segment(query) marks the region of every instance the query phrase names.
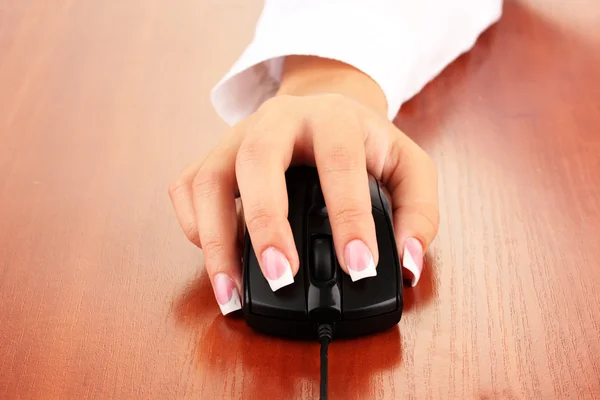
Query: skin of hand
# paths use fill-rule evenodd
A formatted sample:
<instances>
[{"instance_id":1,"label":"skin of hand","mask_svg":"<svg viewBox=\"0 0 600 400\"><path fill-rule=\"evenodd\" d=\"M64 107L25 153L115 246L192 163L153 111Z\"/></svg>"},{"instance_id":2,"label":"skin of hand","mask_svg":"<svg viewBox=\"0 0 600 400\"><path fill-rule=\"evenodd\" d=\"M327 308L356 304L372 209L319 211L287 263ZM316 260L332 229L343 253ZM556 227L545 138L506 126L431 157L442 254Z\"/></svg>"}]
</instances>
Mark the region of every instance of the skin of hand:
<instances>
[{"instance_id":1,"label":"skin of hand","mask_svg":"<svg viewBox=\"0 0 600 400\"><path fill-rule=\"evenodd\" d=\"M375 275L378 256L375 228L372 216L368 180L368 172L381 182L391 201L396 239L405 274L415 286L421 274L424 253L437 234L439 219L437 172L433 161L420 147L388 120L386 99L380 87L369 77L353 67L337 61L307 56L286 57L279 90L254 113L236 125L204 159L187 167L169 188L169 194L180 224L188 239L203 250L206 268L222 313L227 314L240 308L241 270L241 244L245 222L263 273L274 291L292 282L299 267L299 259L287 217L288 207L285 172L291 164L307 164L317 166L332 228L336 252L342 268L354 281Z\"/></svg>"}]
</instances>

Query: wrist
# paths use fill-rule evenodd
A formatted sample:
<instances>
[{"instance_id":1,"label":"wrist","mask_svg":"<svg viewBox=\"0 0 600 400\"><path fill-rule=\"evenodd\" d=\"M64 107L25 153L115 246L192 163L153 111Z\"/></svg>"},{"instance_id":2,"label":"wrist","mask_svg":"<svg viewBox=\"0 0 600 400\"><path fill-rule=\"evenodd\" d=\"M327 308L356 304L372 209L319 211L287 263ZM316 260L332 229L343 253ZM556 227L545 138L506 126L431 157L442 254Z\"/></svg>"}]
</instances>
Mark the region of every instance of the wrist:
<instances>
[{"instance_id":1,"label":"wrist","mask_svg":"<svg viewBox=\"0 0 600 400\"><path fill-rule=\"evenodd\" d=\"M278 88L277 95L288 95L303 96L328 93L338 93L349 97L361 103L379 113L387 117L387 101L384 93L378 84L366 74L352 66L339 61L310 56L289 56L285 58L279 90Z\"/></svg>"}]
</instances>

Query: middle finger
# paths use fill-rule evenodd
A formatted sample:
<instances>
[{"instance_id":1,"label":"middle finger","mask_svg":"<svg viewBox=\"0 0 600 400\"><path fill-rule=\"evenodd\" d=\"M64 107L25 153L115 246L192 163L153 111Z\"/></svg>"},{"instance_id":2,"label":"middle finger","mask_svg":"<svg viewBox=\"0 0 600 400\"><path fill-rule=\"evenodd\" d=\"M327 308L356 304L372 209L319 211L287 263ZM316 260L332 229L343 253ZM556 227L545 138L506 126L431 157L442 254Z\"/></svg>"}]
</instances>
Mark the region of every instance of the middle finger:
<instances>
[{"instance_id":1,"label":"middle finger","mask_svg":"<svg viewBox=\"0 0 600 400\"><path fill-rule=\"evenodd\" d=\"M311 128L313 136L315 159L329 216L336 249L341 266L350 276L353 281L375 276L378 259L378 251L370 195L364 141L365 135L358 119L348 114L347 118L329 118L312 123Z\"/></svg>"}]
</instances>

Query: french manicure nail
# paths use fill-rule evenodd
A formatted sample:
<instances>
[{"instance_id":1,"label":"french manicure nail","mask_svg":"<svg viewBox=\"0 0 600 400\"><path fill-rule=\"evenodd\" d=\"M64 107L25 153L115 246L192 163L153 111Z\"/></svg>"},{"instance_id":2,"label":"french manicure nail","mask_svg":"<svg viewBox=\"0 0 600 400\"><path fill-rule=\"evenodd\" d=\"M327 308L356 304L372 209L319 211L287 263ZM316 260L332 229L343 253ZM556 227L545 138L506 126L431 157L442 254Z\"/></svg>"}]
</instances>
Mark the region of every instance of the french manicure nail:
<instances>
[{"instance_id":1,"label":"french manicure nail","mask_svg":"<svg viewBox=\"0 0 600 400\"><path fill-rule=\"evenodd\" d=\"M241 309L241 303L238 291L234 281L227 275L223 273L219 273L213 278L215 289L215 296L223 315L226 315L234 311Z\"/></svg>"},{"instance_id":2,"label":"french manicure nail","mask_svg":"<svg viewBox=\"0 0 600 400\"><path fill-rule=\"evenodd\" d=\"M377 276L377 273L372 255L365 243L360 240L353 240L346 245L345 252L345 256L346 264L348 268L349 274L353 282L364 278Z\"/></svg>"},{"instance_id":3,"label":"french manicure nail","mask_svg":"<svg viewBox=\"0 0 600 400\"><path fill-rule=\"evenodd\" d=\"M265 250L262 254L262 262L265 276L271 288L274 292L283 287L292 284L294 280L290 264L286 257L279 251L272 247Z\"/></svg>"},{"instance_id":4,"label":"french manicure nail","mask_svg":"<svg viewBox=\"0 0 600 400\"><path fill-rule=\"evenodd\" d=\"M406 240L404 249L403 258L403 267L409 271L412 275L411 280L411 286L414 287L419 280L422 272L423 264L423 249L420 241L414 238L410 238Z\"/></svg>"}]
</instances>

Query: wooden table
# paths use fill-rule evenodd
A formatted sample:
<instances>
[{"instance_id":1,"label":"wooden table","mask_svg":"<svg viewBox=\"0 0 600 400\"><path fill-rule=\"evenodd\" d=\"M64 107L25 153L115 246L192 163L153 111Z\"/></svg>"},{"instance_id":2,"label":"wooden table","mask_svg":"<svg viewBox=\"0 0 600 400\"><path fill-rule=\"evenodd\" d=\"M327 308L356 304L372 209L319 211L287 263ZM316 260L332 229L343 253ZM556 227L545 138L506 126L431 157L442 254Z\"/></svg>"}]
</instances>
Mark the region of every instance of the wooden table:
<instances>
[{"instance_id":1,"label":"wooden table","mask_svg":"<svg viewBox=\"0 0 600 400\"><path fill-rule=\"evenodd\" d=\"M255 1L184 1L0 0L0 399L309 399L318 397L318 344L291 343L257 336L238 318L222 318L202 269L202 255L183 237L166 194L169 182L185 164L205 154L227 130L208 102L208 92L249 41L262 3ZM482 36L473 51L459 59L402 110L396 122L430 152L440 166L442 227L427 259L425 275L417 288L406 291L407 307L399 328L373 337L333 344L330 351L331 397L338 399L600 399L600 3L594 1L530 0L526 3L506 2L503 20Z\"/></svg>"}]
</instances>

